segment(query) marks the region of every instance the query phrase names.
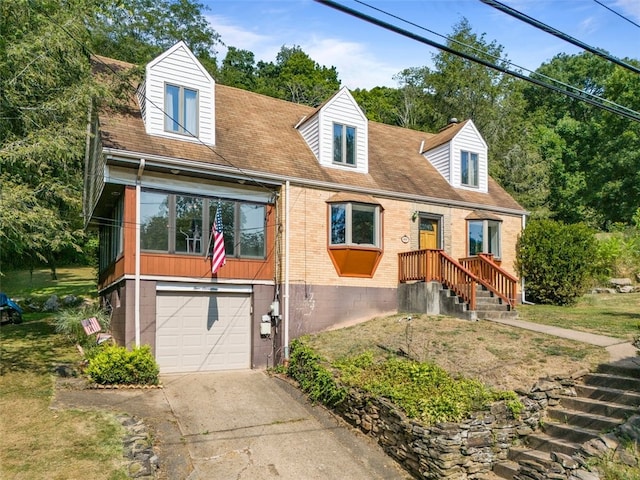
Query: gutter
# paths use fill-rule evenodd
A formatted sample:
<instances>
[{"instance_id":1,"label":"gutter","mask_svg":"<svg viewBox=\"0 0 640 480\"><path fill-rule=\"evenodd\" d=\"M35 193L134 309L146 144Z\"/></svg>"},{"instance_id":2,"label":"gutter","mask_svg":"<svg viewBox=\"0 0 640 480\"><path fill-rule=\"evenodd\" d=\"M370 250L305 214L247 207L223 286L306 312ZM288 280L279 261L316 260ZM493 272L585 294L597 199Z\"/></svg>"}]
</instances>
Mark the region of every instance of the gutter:
<instances>
[{"instance_id":1,"label":"gutter","mask_svg":"<svg viewBox=\"0 0 640 480\"><path fill-rule=\"evenodd\" d=\"M404 193L339 184L329 182L303 179L284 175L266 174L262 172L215 164L210 164L208 168L203 168L203 162L180 159L165 156L151 155L108 148L102 148L108 160L123 159L130 159L136 162L143 156L147 159L147 167L157 166L165 168L178 167L195 174L213 174L221 176L226 176L235 180L239 177L244 177L249 180L255 180L267 182L279 187L288 181L301 186L307 186L325 190L338 190L346 192L363 193L385 198L428 203L448 207L456 207L482 210L511 215L525 215L530 212L520 209L514 209L478 203L473 203Z\"/></svg>"}]
</instances>

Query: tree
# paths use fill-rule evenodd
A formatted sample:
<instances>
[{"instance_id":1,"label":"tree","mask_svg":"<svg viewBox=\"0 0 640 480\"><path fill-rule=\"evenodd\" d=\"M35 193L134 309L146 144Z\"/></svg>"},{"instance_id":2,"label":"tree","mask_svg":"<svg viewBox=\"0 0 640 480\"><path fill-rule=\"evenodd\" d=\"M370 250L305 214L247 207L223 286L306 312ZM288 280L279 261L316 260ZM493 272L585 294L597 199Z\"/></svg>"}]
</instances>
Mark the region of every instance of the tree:
<instances>
[{"instance_id":1,"label":"tree","mask_svg":"<svg viewBox=\"0 0 640 480\"><path fill-rule=\"evenodd\" d=\"M257 66L257 92L289 101L313 106L317 106L328 98L340 88L340 83L335 67L321 66L310 58L299 46L289 47L283 46L277 56L275 63L259 62Z\"/></svg>"},{"instance_id":2,"label":"tree","mask_svg":"<svg viewBox=\"0 0 640 480\"><path fill-rule=\"evenodd\" d=\"M256 68L254 54L250 51L238 49L234 47L229 47L226 55L223 60L217 76L217 81L225 85L236 87L251 91L255 90L256 84Z\"/></svg>"},{"instance_id":3,"label":"tree","mask_svg":"<svg viewBox=\"0 0 640 480\"><path fill-rule=\"evenodd\" d=\"M0 4L0 93L0 110L0 179L2 186L0 217L0 237L3 265L17 265L23 263L33 266L35 262L48 262L54 276L56 261L67 249L80 250L84 237L81 221L82 177L88 106L96 89L89 73L89 61L81 44L89 38L83 22L93 5L82 0L70 1L25 2L17 0L6 0Z\"/></svg>"},{"instance_id":4,"label":"tree","mask_svg":"<svg viewBox=\"0 0 640 480\"><path fill-rule=\"evenodd\" d=\"M211 74L216 72L216 46L221 43L220 36L211 28L202 12L206 7L197 1L185 0L124 0L116 2L104 2L101 8L95 10L90 22L91 46L94 51L106 56L136 64L145 64L158 55L182 39Z\"/></svg>"}]
</instances>

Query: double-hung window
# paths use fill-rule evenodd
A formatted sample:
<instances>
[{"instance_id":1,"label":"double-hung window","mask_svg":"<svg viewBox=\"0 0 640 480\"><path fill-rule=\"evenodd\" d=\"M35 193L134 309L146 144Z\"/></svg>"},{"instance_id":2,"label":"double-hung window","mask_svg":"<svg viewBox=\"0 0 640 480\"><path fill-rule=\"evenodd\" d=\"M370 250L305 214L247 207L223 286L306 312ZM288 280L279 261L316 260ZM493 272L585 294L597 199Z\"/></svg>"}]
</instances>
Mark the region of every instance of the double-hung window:
<instances>
[{"instance_id":1,"label":"double-hung window","mask_svg":"<svg viewBox=\"0 0 640 480\"><path fill-rule=\"evenodd\" d=\"M165 84L165 130L169 132L198 136L198 91L184 87L170 84Z\"/></svg>"},{"instance_id":2,"label":"double-hung window","mask_svg":"<svg viewBox=\"0 0 640 480\"><path fill-rule=\"evenodd\" d=\"M333 123L333 162L339 164L354 166L356 165L356 128L352 126L348 126L343 124Z\"/></svg>"},{"instance_id":3,"label":"double-hung window","mask_svg":"<svg viewBox=\"0 0 640 480\"><path fill-rule=\"evenodd\" d=\"M501 222L493 220L473 220L468 222L468 245L469 255L473 256L482 253L487 253L492 254L497 258L501 258L500 239L500 228Z\"/></svg>"},{"instance_id":4,"label":"double-hung window","mask_svg":"<svg viewBox=\"0 0 640 480\"><path fill-rule=\"evenodd\" d=\"M339 203L331 204L330 209L330 246L349 245L355 245L380 247L380 207L377 205L373 205L354 203Z\"/></svg>"},{"instance_id":5,"label":"double-hung window","mask_svg":"<svg viewBox=\"0 0 640 480\"><path fill-rule=\"evenodd\" d=\"M479 183L479 171L478 154L466 151L461 151L461 162L460 166L461 174L461 184L465 186L478 187Z\"/></svg>"}]
</instances>

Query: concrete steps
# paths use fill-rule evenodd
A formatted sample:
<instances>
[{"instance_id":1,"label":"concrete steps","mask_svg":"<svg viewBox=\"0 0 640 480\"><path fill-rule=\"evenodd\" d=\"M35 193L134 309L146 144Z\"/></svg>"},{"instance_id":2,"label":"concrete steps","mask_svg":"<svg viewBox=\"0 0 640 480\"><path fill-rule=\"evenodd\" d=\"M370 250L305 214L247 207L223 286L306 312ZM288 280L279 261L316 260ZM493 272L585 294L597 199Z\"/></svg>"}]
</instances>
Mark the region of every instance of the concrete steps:
<instances>
[{"instance_id":1,"label":"concrete steps","mask_svg":"<svg viewBox=\"0 0 640 480\"><path fill-rule=\"evenodd\" d=\"M540 430L525 437L523 445L510 448L507 460L496 464L492 472L500 478L513 480L534 479L562 479L566 477L560 463L564 461L571 461L570 457L580 451L582 444L623 424L628 417L637 413L640 405L640 367L621 366L606 364L599 367L596 372L584 375L574 387L577 396L561 396L559 405L547 408L545 420Z\"/></svg>"}]
</instances>

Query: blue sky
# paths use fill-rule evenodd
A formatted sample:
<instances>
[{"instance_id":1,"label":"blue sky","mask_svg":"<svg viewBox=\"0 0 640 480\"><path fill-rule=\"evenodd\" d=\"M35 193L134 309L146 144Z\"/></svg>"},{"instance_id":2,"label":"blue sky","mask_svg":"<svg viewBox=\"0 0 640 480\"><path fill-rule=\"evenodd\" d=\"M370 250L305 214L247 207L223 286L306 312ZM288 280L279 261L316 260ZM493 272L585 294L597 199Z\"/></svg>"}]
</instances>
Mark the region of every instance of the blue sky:
<instances>
[{"instance_id":1,"label":"blue sky","mask_svg":"<svg viewBox=\"0 0 640 480\"><path fill-rule=\"evenodd\" d=\"M211 25L221 36L226 45L252 51L257 60L273 61L282 46L298 45L319 64L336 67L342 84L352 89L386 85L396 87L393 76L404 68L430 65L436 49L386 30L312 0L202 0L209 9L204 12ZM580 49L549 34L545 33L476 0L404 0L386 1L366 0L368 4L396 15L442 35L449 35L461 18L466 17L477 34L485 33L485 39L502 45L510 61L519 66L533 70L559 53L579 53ZM605 49L615 56L640 59L640 28L624 20L592 0L500 0L505 4L594 47ZM640 0L599 0L606 5L640 25ZM399 25L439 43L447 43L444 39L383 16L352 0L338 0L342 4ZM219 58L223 59L226 49L219 47Z\"/></svg>"}]
</instances>

